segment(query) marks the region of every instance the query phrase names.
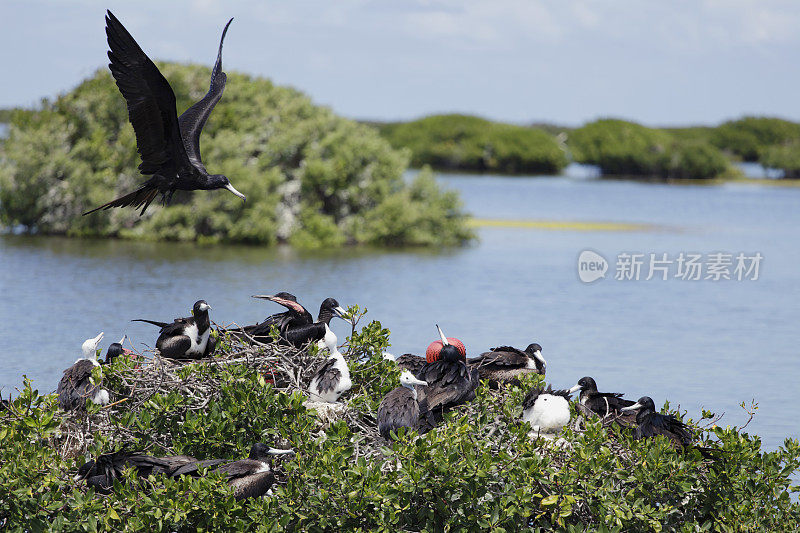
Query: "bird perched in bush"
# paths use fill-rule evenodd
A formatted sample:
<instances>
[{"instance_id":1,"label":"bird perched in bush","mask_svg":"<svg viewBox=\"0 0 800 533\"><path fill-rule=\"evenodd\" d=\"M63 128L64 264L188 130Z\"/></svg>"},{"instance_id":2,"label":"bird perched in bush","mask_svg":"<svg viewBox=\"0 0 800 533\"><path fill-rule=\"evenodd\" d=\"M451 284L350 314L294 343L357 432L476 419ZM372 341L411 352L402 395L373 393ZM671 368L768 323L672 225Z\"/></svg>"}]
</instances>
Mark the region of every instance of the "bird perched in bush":
<instances>
[{"instance_id":1,"label":"bird perched in bush","mask_svg":"<svg viewBox=\"0 0 800 533\"><path fill-rule=\"evenodd\" d=\"M544 375L546 370L546 362L541 353L542 347L537 343L531 343L524 351L510 346L502 346L494 348L469 361L469 365L479 371L481 379L496 383L510 382L522 375L532 373Z\"/></svg>"},{"instance_id":2,"label":"bird perched in bush","mask_svg":"<svg viewBox=\"0 0 800 533\"><path fill-rule=\"evenodd\" d=\"M534 388L527 395L523 401L523 412L522 417L523 421L529 422L534 432L548 434L556 433L569 422L570 418L569 400L571 395L565 390L554 390L548 385L547 389L540 387Z\"/></svg>"},{"instance_id":3,"label":"bird perched in bush","mask_svg":"<svg viewBox=\"0 0 800 533\"><path fill-rule=\"evenodd\" d=\"M587 376L580 379L577 384L569 389L569 394L580 391L578 398L578 410L586 414L595 415L605 419L612 420L622 425L631 425L635 424L635 413L629 413L623 412L622 408L632 406L635 402L622 398L623 393L604 393L598 392L596 382L592 377Z\"/></svg>"},{"instance_id":4,"label":"bird perched in bush","mask_svg":"<svg viewBox=\"0 0 800 533\"><path fill-rule=\"evenodd\" d=\"M479 376L478 371L468 367L466 360L466 349L463 343L457 338L447 338L437 324L440 340L432 342L426 350L426 364L417 372L416 377L429 383L424 389L427 400L429 410L440 414L445 410L469 401L475 398L475 390L479 384Z\"/></svg>"},{"instance_id":5,"label":"bird perched in bush","mask_svg":"<svg viewBox=\"0 0 800 533\"><path fill-rule=\"evenodd\" d=\"M97 361L97 350L104 333L102 332L95 337L88 339L82 344L83 357L77 360L73 365L66 369L57 387L58 404L63 410L84 409L86 399L90 399L96 405L107 405L110 400L108 391L102 388L100 383L92 383L92 371L101 364Z\"/></svg>"},{"instance_id":6,"label":"bird perched in bush","mask_svg":"<svg viewBox=\"0 0 800 533\"><path fill-rule=\"evenodd\" d=\"M216 347L216 339L212 336L209 316L208 312L211 308L205 300L199 300L193 305L192 316L184 318L177 318L171 323L161 322L145 319L134 319L133 321L146 322L160 327L160 334L155 344L162 356L175 359L198 359L210 356Z\"/></svg>"},{"instance_id":7,"label":"bird perched in bush","mask_svg":"<svg viewBox=\"0 0 800 533\"><path fill-rule=\"evenodd\" d=\"M403 370L400 376L400 386L392 390L383 398L378 409L377 419L379 432L384 438L389 439L391 432L403 427L420 430L427 426L421 422L428 413L428 406L423 387L428 386L427 382L416 378L409 370Z\"/></svg>"},{"instance_id":8,"label":"bird perched in bush","mask_svg":"<svg viewBox=\"0 0 800 533\"><path fill-rule=\"evenodd\" d=\"M248 458L235 461L227 461L214 459L187 464L174 471L171 475L175 477L182 475L198 476L202 467L224 474L229 485L233 488L236 499L242 499L261 496L268 493L275 481L275 477L270 462L271 456L290 454L295 454L292 449L274 449L263 443L257 443L252 446Z\"/></svg>"}]
</instances>

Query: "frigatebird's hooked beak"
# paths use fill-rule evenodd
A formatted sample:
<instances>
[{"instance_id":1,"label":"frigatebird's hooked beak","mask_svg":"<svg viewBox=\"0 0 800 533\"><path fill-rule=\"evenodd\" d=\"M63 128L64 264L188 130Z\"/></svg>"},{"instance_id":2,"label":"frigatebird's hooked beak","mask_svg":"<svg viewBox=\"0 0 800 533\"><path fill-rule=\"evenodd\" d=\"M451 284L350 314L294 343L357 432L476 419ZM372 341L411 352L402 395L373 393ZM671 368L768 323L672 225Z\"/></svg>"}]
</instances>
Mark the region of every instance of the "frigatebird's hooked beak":
<instances>
[{"instance_id":1,"label":"frigatebird's hooked beak","mask_svg":"<svg viewBox=\"0 0 800 533\"><path fill-rule=\"evenodd\" d=\"M244 195L234 188L232 184L228 183L224 188L226 189L235 195L239 197L245 202L246 202L246 196Z\"/></svg>"},{"instance_id":2,"label":"frigatebird's hooked beak","mask_svg":"<svg viewBox=\"0 0 800 533\"><path fill-rule=\"evenodd\" d=\"M620 411L632 411L637 410L643 407L641 404L637 402L638 403L633 404L633 405L621 408Z\"/></svg>"},{"instance_id":3,"label":"frigatebird's hooked beak","mask_svg":"<svg viewBox=\"0 0 800 533\"><path fill-rule=\"evenodd\" d=\"M440 337L444 347L450 344L441 329L437 323L436 327L440 336Z\"/></svg>"},{"instance_id":4,"label":"frigatebird's hooked beak","mask_svg":"<svg viewBox=\"0 0 800 533\"><path fill-rule=\"evenodd\" d=\"M281 449L271 448L271 446L267 452L267 454L272 455L278 455L293 454L295 453L293 449Z\"/></svg>"}]
</instances>

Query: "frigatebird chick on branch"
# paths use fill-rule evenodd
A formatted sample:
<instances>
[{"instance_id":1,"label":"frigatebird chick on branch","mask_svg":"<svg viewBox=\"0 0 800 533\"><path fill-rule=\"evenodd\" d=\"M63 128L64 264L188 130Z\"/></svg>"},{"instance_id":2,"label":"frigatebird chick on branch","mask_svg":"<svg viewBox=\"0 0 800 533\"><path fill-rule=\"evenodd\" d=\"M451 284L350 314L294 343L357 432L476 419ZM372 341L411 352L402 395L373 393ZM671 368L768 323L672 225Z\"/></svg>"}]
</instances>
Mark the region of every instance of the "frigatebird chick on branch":
<instances>
[{"instance_id":1,"label":"frigatebird chick on branch","mask_svg":"<svg viewBox=\"0 0 800 533\"><path fill-rule=\"evenodd\" d=\"M183 318L177 318L171 323L161 322L144 319L135 319L131 321L146 322L160 327L160 334L156 342L156 347L164 357L175 359L199 359L211 356L216 346L216 339L211 336L211 326L208 312L211 308L204 299L194 303L192 312L194 316Z\"/></svg>"},{"instance_id":2,"label":"frigatebird chick on branch","mask_svg":"<svg viewBox=\"0 0 800 533\"><path fill-rule=\"evenodd\" d=\"M129 118L134 130L138 149L142 162L139 166L140 174L153 176L136 190L89 211L83 215L116 207L141 207L140 217L160 192L163 205L169 204L176 190L201 190L226 189L246 201L245 196L233 187L226 176L219 174L209 174L201 159L199 137L211 112L222 96L227 76L222 70L222 45L229 25L233 19L229 20L223 31L208 93L178 117L176 107L176 97L169 83L117 18L108 10L106 18L106 31L109 48L109 67L119 89L126 101Z\"/></svg>"},{"instance_id":3,"label":"frigatebird chick on branch","mask_svg":"<svg viewBox=\"0 0 800 533\"><path fill-rule=\"evenodd\" d=\"M424 394L423 387L428 386L427 382L416 378L409 370L403 370L400 376L400 386L392 390L383 398L378 409L377 420L380 435L388 440L391 436L391 432L403 427L417 430L424 433L431 425L425 423L428 412L427 399Z\"/></svg>"},{"instance_id":4,"label":"frigatebird chick on branch","mask_svg":"<svg viewBox=\"0 0 800 533\"><path fill-rule=\"evenodd\" d=\"M82 345L83 357L75 361L73 365L66 369L57 387L58 401L59 407L66 411L85 408L87 398L97 405L107 405L110 400L108 392L98 384L92 383L91 379L93 369L100 366L97 357L97 348L105 333L102 332L94 338L87 339Z\"/></svg>"}]
</instances>

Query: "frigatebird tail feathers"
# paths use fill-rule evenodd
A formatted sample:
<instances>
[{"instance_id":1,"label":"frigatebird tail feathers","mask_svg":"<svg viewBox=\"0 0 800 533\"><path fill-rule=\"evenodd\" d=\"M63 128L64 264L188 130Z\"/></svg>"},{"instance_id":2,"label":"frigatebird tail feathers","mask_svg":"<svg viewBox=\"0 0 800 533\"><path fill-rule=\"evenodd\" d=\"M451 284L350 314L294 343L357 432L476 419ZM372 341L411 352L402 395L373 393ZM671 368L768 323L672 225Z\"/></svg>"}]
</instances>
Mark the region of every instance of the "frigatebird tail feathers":
<instances>
[{"instance_id":1,"label":"frigatebird tail feathers","mask_svg":"<svg viewBox=\"0 0 800 533\"><path fill-rule=\"evenodd\" d=\"M141 206L143 206L139 216L143 215L147 208L154 200L158 193L158 189L148 181L138 189L134 191L91 210L83 213L83 216L90 214L99 210L105 210L116 207L124 207L131 206L138 209Z\"/></svg>"},{"instance_id":2,"label":"frigatebird tail feathers","mask_svg":"<svg viewBox=\"0 0 800 533\"><path fill-rule=\"evenodd\" d=\"M145 319L134 319L130 321L138 321L148 323L157 326L161 328L164 328L170 325L169 323L156 321Z\"/></svg>"},{"instance_id":3,"label":"frigatebird tail feathers","mask_svg":"<svg viewBox=\"0 0 800 533\"><path fill-rule=\"evenodd\" d=\"M193 164L202 166L199 141L201 132L211 112L222 96L225 87L227 76L222 70L222 49L225 36L229 26L233 19L232 17L226 25L221 36L216 62L212 71L210 86L209 90L204 97L186 110L178 119L181 134L188 157Z\"/></svg>"}]
</instances>

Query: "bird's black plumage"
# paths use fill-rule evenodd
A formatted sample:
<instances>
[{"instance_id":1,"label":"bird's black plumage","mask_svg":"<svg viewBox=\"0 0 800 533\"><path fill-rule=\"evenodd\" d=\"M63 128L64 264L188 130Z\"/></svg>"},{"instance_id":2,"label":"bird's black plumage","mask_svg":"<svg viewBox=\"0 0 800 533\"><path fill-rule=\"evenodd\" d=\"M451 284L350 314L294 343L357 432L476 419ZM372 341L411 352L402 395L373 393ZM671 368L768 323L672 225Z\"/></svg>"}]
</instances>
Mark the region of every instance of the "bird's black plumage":
<instances>
[{"instance_id":1,"label":"bird's black plumage","mask_svg":"<svg viewBox=\"0 0 800 533\"><path fill-rule=\"evenodd\" d=\"M395 359L397 366L405 370L409 370L412 374L417 375L427 363L426 357L419 356L414 354L407 353L399 356Z\"/></svg>"},{"instance_id":2,"label":"bird's black plumage","mask_svg":"<svg viewBox=\"0 0 800 533\"><path fill-rule=\"evenodd\" d=\"M469 365L479 371L481 379L497 382L509 382L524 374L531 373L544 374L546 366L541 356L541 345L532 342L524 351L510 346L504 346L496 347L468 361Z\"/></svg>"},{"instance_id":3,"label":"bird's black plumage","mask_svg":"<svg viewBox=\"0 0 800 533\"><path fill-rule=\"evenodd\" d=\"M119 342L115 342L110 344L105 355L105 360L100 364L110 364L114 362L114 360L120 356L125 354L125 350L123 347L123 343L127 336L123 336L123 338Z\"/></svg>"},{"instance_id":4,"label":"bird's black plumage","mask_svg":"<svg viewBox=\"0 0 800 533\"><path fill-rule=\"evenodd\" d=\"M238 499L242 499L261 496L265 494L275 482L275 477L268 460L273 455L285 453L294 453L290 450L275 450L262 443L257 443L252 446L248 458L236 461L213 460L200 461L182 466L174 471L172 477L183 475L198 476L201 468L218 471L225 475L228 483L234 490L234 496Z\"/></svg>"},{"instance_id":5,"label":"bird's black plumage","mask_svg":"<svg viewBox=\"0 0 800 533\"><path fill-rule=\"evenodd\" d=\"M162 457L155 457L139 453L123 450L98 456L95 460L91 460L85 463L79 468L76 479L84 479L90 487L94 487L98 492L107 493L112 491L114 480L122 480L122 471L126 468L133 468L140 477L145 477L158 474L171 475L179 468L184 465L196 462L195 458L185 455Z\"/></svg>"},{"instance_id":6,"label":"bird's black plumage","mask_svg":"<svg viewBox=\"0 0 800 533\"><path fill-rule=\"evenodd\" d=\"M287 311L271 315L260 323L239 328L232 328L225 330L236 335L245 334L241 336L246 340L252 339L257 342L264 343L270 343L274 340L270 334L274 326L282 338L289 329L313 323L313 319L311 315L297 300L293 294L281 291L273 295L254 295L253 298L266 299L286 307Z\"/></svg>"},{"instance_id":7,"label":"bird's black plumage","mask_svg":"<svg viewBox=\"0 0 800 533\"><path fill-rule=\"evenodd\" d=\"M556 396L560 396L564 398L568 401L570 400L570 391L561 389L557 390L553 390L551 384L546 387L535 387L531 389L523 400L522 407L523 405L523 411L533 407L536 401L540 395L545 394Z\"/></svg>"},{"instance_id":8,"label":"bird's black plumage","mask_svg":"<svg viewBox=\"0 0 800 533\"><path fill-rule=\"evenodd\" d=\"M210 356L216 347L216 340L211 334L211 329L208 311L211 307L203 300L198 300L193 307L193 317L177 318L171 323L161 322L145 319L136 319L132 320L153 324L161 328L156 344L162 356L177 359L198 359Z\"/></svg>"},{"instance_id":9,"label":"bird's black plumage","mask_svg":"<svg viewBox=\"0 0 800 533\"><path fill-rule=\"evenodd\" d=\"M633 406L635 402L623 398L623 393L604 393L598 392L596 382L592 377L587 376L582 378L578 381L577 385L570 389L571 392L581 391L578 397L578 409L585 414L590 415L596 415L625 426L632 425L635 423L635 413L620 410L625 407Z\"/></svg>"},{"instance_id":10,"label":"bird's black plumage","mask_svg":"<svg viewBox=\"0 0 800 533\"><path fill-rule=\"evenodd\" d=\"M636 427L633 432L636 439L648 438L662 435L670 440L673 446L677 449L685 448L691 445L693 437L689 427L672 415L664 415L656 411L653 400L646 396L640 398L636 403L625 408L627 410L636 411Z\"/></svg>"},{"instance_id":11,"label":"bird's black plumage","mask_svg":"<svg viewBox=\"0 0 800 533\"><path fill-rule=\"evenodd\" d=\"M479 384L479 372L475 369L469 368L463 356L455 346L449 344L442 347L439 360L424 365L415 375L419 379L427 382L429 386L423 387L429 410L437 410L441 411L459 405L475 398L475 391Z\"/></svg>"},{"instance_id":12,"label":"bird's black plumage","mask_svg":"<svg viewBox=\"0 0 800 533\"><path fill-rule=\"evenodd\" d=\"M227 76L222 71L222 45L231 19L226 25L222 35L208 93L178 118L175 95L169 83L117 18L108 10L106 18L106 32L109 48L109 67L119 89L127 103L129 119L133 127L141 160L140 173L153 176L134 191L84 213L84 215L114 207L141 207L141 216L159 192L165 205L169 203L175 190L207 190L225 188L244 199L224 175L209 175L200 157L199 137L211 111L222 96Z\"/></svg>"},{"instance_id":13,"label":"bird's black plumage","mask_svg":"<svg viewBox=\"0 0 800 533\"><path fill-rule=\"evenodd\" d=\"M433 427L435 421L430 419L432 415L428 408L428 404L424 389L425 382L413 383L416 379L410 371L401 375L401 385L388 393L382 400L377 413L378 432L386 439L391 438L391 432L403 427L415 429L422 433Z\"/></svg>"},{"instance_id":14,"label":"bird's black plumage","mask_svg":"<svg viewBox=\"0 0 800 533\"><path fill-rule=\"evenodd\" d=\"M316 387L319 393L323 394L333 392L336 388L341 380L342 374L340 370L336 368L336 358L327 358L317 369L314 375L316 380Z\"/></svg>"},{"instance_id":15,"label":"bird's black plumage","mask_svg":"<svg viewBox=\"0 0 800 533\"><path fill-rule=\"evenodd\" d=\"M69 410L85 408L85 401L93 397L99 390L101 386L92 384L89 379L96 364L92 361L88 359L81 359L65 370L62 378L59 382L57 389L59 407L64 410Z\"/></svg>"},{"instance_id":16,"label":"bird's black plumage","mask_svg":"<svg viewBox=\"0 0 800 533\"><path fill-rule=\"evenodd\" d=\"M85 409L87 398L96 404L103 405L109 403L109 393L101 387L101 383L92 383L91 379L94 368L101 366L97 359L97 348L103 336L102 331L98 336L86 340L82 346L83 357L79 359L72 365L65 370L57 388L58 402L59 407L64 410Z\"/></svg>"},{"instance_id":17,"label":"bird's black plumage","mask_svg":"<svg viewBox=\"0 0 800 533\"><path fill-rule=\"evenodd\" d=\"M273 325L278 328L280 335L279 343L300 348L311 342L315 342L323 339L328 325L333 317L344 318L345 311L335 298L327 298L321 303L317 320L312 322L311 315L303 306L299 304L294 296L288 293L279 293L272 296L254 296L258 298L268 299L285 306L288 310L283 313L276 314L269 317L262 323L251 326L246 326L240 330L257 341L266 343L274 341L269 334ZM234 333L238 330L228 330Z\"/></svg>"}]
</instances>

